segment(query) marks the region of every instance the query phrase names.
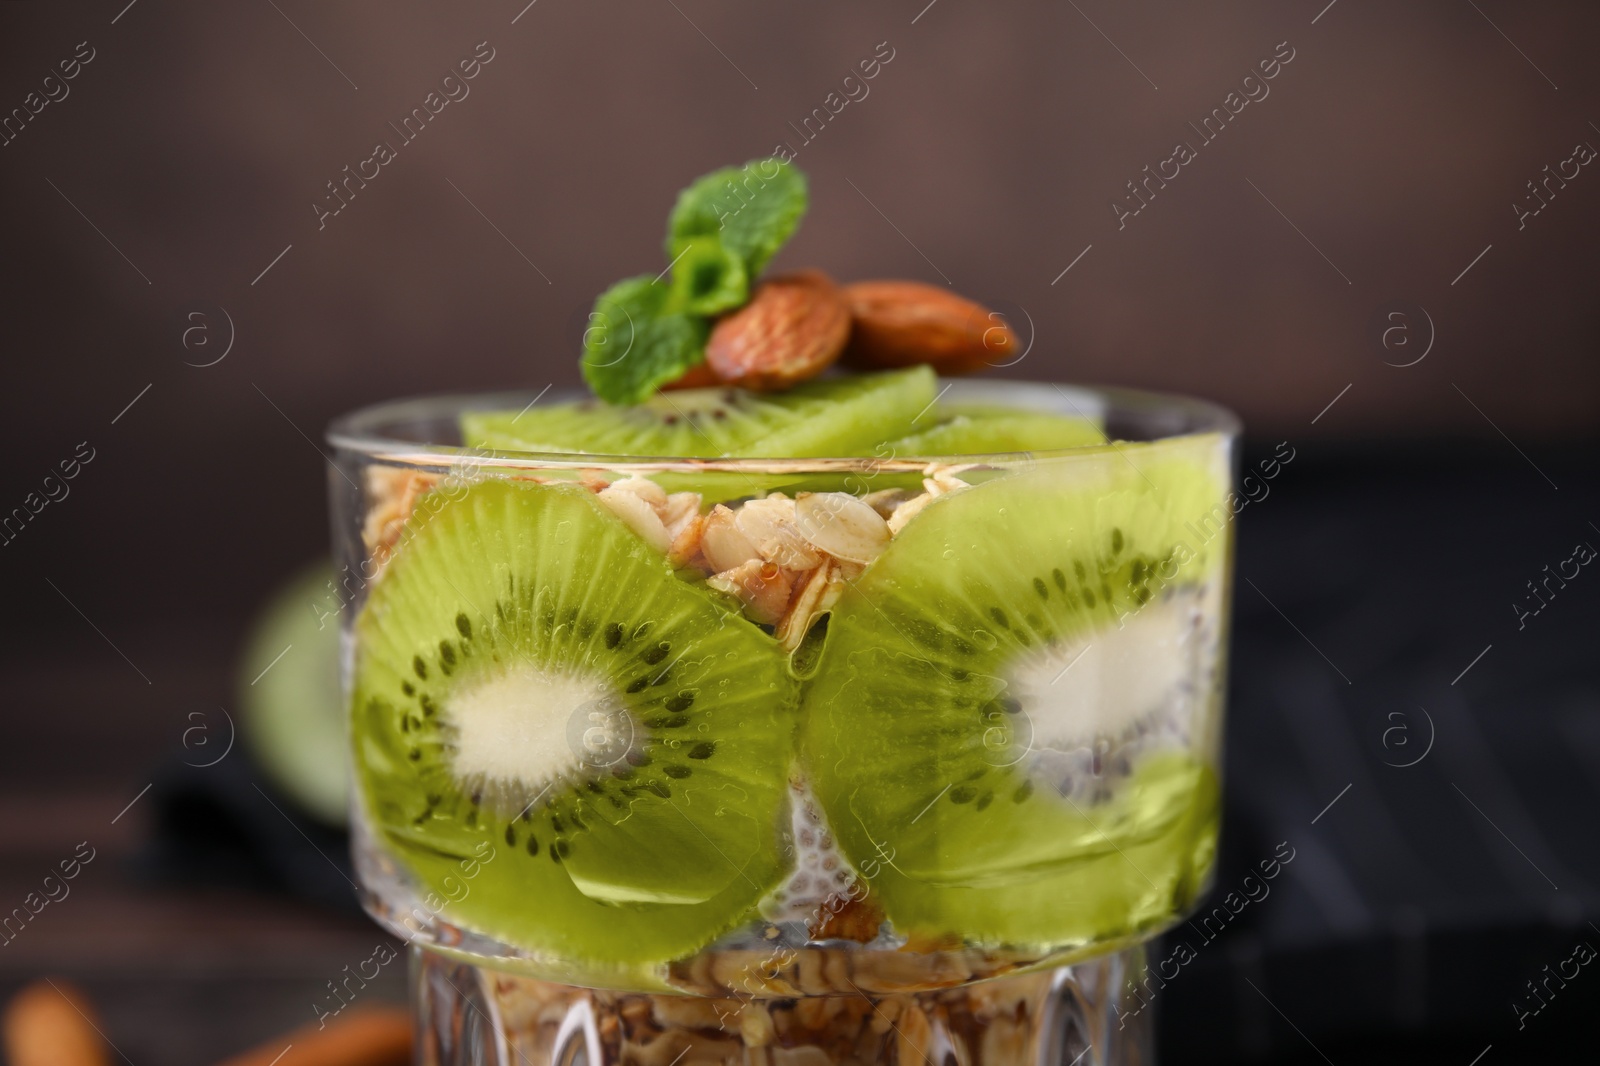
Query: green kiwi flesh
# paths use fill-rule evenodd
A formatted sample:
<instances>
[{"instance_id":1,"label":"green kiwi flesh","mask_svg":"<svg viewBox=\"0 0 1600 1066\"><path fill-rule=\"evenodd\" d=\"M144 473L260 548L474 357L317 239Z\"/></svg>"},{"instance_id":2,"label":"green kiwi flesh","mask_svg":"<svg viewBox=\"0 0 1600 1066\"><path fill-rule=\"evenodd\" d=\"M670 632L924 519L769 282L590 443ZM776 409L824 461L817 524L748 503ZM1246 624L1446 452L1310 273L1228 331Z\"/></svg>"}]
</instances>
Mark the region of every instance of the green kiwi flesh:
<instances>
[{"instance_id":1,"label":"green kiwi flesh","mask_svg":"<svg viewBox=\"0 0 1600 1066\"><path fill-rule=\"evenodd\" d=\"M838 600L803 705L803 757L835 835L899 932L927 938L1058 948L1136 935L1168 921L1203 889L1216 844L1217 780L1185 733L1200 702L1216 698L1216 601L1229 551L1223 476L1212 460L1221 445L1200 437L1193 454L1165 445L1122 445L1122 460L1058 460L934 500ZM1181 702L1181 711L1147 719L1143 696Z\"/></svg>"},{"instance_id":2,"label":"green kiwi flesh","mask_svg":"<svg viewBox=\"0 0 1600 1066\"><path fill-rule=\"evenodd\" d=\"M780 876L779 832L794 741L795 688L772 638L675 576L665 560L581 488L488 479L422 499L356 622L352 734L359 791L373 830L423 887L445 899L444 919L532 951L614 966L674 958L693 952L738 921ZM460 879L464 861L476 863L470 883Z\"/></svg>"},{"instance_id":3,"label":"green kiwi flesh","mask_svg":"<svg viewBox=\"0 0 1600 1066\"><path fill-rule=\"evenodd\" d=\"M814 380L780 393L765 394L724 387L662 392L633 407L617 407L595 400L530 407L522 411L472 411L460 417L464 445L499 450L634 456L795 458L868 455L879 441L911 431L918 416L936 400L937 378L927 366L903 370Z\"/></svg>"},{"instance_id":4,"label":"green kiwi flesh","mask_svg":"<svg viewBox=\"0 0 1600 1066\"><path fill-rule=\"evenodd\" d=\"M1064 416L1033 410L980 407L968 409L955 408L940 411L940 420L932 427L889 442L886 450L897 457L967 455L1030 451L1045 451L1105 443L1107 438L1099 424L1092 419Z\"/></svg>"}]
</instances>

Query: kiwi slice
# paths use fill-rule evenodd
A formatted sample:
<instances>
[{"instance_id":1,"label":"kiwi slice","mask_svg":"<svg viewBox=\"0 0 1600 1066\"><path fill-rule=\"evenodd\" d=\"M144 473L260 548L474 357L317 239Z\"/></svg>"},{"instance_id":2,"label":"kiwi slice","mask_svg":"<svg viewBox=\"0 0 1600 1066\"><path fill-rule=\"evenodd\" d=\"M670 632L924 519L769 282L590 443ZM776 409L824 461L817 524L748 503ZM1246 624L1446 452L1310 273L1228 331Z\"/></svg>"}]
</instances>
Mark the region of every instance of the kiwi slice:
<instances>
[{"instance_id":1,"label":"kiwi slice","mask_svg":"<svg viewBox=\"0 0 1600 1066\"><path fill-rule=\"evenodd\" d=\"M1223 480L1210 461L1222 445L1199 437L1194 454L1168 445L1123 445L1115 463L1094 457L1048 463L935 500L911 522L837 602L803 706L803 749L814 789L842 846L899 931L916 937L1059 949L1133 935L1165 922L1202 889L1215 846L1218 788L1188 735L1217 691L1216 601L1229 546Z\"/></svg>"},{"instance_id":2,"label":"kiwi slice","mask_svg":"<svg viewBox=\"0 0 1600 1066\"><path fill-rule=\"evenodd\" d=\"M1053 450L1105 443L1108 439L1099 424L1092 419L1065 416L1034 410L988 406L952 407L940 409L940 419L931 427L889 442L893 454L898 457L954 455Z\"/></svg>"},{"instance_id":3,"label":"kiwi slice","mask_svg":"<svg viewBox=\"0 0 1600 1066\"><path fill-rule=\"evenodd\" d=\"M809 381L782 393L762 394L734 388L700 388L660 393L633 407L617 407L595 400L532 407L520 412L471 411L461 416L462 437L467 446L503 450L586 453L608 455L691 457L805 457L871 455L877 443L912 431L914 421L936 400L937 380L930 367L920 366L904 370Z\"/></svg>"},{"instance_id":4,"label":"kiwi slice","mask_svg":"<svg viewBox=\"0 0 1600 1066\"><path fill-rule=\"evenodd\" d=\"M357 620L352 732L357 779L370 824L424 888L445 899L444 918L532 952L617 965L677 958L700 947L747 913L780 876L779 828L793 753L795 696L775 641L673 574L666 560L580 488L488 479L441 503L424 501ZM462 862L470 860L477 875L464 882Z\"/></svg>"}]
</instances>

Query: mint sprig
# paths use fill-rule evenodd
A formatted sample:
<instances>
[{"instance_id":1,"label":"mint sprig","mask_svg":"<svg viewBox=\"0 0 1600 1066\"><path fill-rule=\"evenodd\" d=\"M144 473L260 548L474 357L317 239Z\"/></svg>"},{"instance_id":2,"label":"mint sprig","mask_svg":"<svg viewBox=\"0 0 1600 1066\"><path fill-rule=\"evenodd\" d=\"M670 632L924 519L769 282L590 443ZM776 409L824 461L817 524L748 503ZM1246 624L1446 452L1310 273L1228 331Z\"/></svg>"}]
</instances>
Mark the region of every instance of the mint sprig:
<instances>
[{"instance_id":1,"label":"mint sprig","mask_svg":"<svg viewBox=\"0 0 1600 1066\"><path fill-rule=\"evenodd\" d=\"M630 405L642 402L662 386L703 360L709 325L706 317L669 309L670 289L650 275L641 275L615 283L597 298L584 333L584 351L580 364L584 378L597 396L611 404Z\"/></svg>"},{"instance_id":2,"label":"mint sprig","mask_svg":"<svg viewBox=\"0 0 1600 1066\"><path fill-rule=\"evenodd\" d=\"M669 220L666 250L669 257L676 257L687 238L717 236L723 245L744 260L749 275L753 278L792 235L809 205L807 179L797 168L776 158L749 161L742 167L723 168L704 175L681 192Z\"/></svg>"},{"instance_id":3,"label":"mint sprig","mask_svg":"<svg viewBox=\"0 0 1600 1066\"><path fill-rule=\"evenodd\" d=\"M597 298L584 335L581 372L595 394L609 403L627 405L642 402L658 389L704 361L710 318L744 305L759 272L795 231L808 205L807 179L797 168L774 157L707 173L681 192L669 218L666 246L672 273L670 285L647 274L617 282Z\"/></svg>"},{"instance_id":4,"label":"mint sprig","mask_svg":"<svg viewBox=\"0 0 1600 1066\"><path fill-rule=\"evenodd\" d=\"M716 315L743 305L749 299L750 277L744 259L728 248L714 235L686 239L672 267L672 289L669 304L674 308L700 315Z\"/></svg>"}]
</instances>

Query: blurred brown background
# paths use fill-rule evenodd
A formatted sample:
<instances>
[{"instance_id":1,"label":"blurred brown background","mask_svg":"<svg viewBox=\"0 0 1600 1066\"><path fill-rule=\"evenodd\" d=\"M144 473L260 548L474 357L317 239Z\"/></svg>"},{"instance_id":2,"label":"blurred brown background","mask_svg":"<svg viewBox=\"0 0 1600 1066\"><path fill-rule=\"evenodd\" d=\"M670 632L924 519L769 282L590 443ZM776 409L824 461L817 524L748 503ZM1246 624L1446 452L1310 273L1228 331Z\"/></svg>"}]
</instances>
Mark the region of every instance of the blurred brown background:
<instances>
[{"instance_id":1,"label":"blurred brown background","mask_svg":"<svg viewBox=\"0 0 1600 1066\"><path fill-rule=\"evenodd\" d=\"M60 61L91 54L57 100L8 128L0 152L0 316L5 333L0 514L16 506L85 441L95 457L1 552L10 743L0 747L0 893L18 898L83 837L113 856L58 914L48 914L0 955L8 980L47 965L140 976L237 972L301 981L369 952L371 928L257 900L241 924L237 900L121 890L113 865L142 835L141 806L109 823L179 746L189 711L227 702L244 619L288 570L324 550L322 426L357 404L415 392L575 384L578 324L596 292L620 276L662 268L663 220L677 190L701 172L791 144L812 182L811 214L775 267L823 266L841 279L896 275L952 285L1031 320L1034 346L1012 377L1119 383L1200 394L1234 407L1262 439L1483 440L1485 449L1591 446L1600 417L1600 318L1595 299L1600 173L1584 164L1521 229L1513 206L1583 143L1600 146L1595 5L1297 0L1196 5L888 0L846 4L497 0L469 5L281 0L221 4L99 1L0 5L0 117L28 105ZM483 42L494 57L409 145L392 128ZM1111 203L1182 140L1199 154L1120 230ZM1193 130L1274 53L1294 56L1211 144ZM315 204L382 140L399 156L320 229ZM808 144L796 130L864 59L894 56Z\"/></svg>"}]
</instances>

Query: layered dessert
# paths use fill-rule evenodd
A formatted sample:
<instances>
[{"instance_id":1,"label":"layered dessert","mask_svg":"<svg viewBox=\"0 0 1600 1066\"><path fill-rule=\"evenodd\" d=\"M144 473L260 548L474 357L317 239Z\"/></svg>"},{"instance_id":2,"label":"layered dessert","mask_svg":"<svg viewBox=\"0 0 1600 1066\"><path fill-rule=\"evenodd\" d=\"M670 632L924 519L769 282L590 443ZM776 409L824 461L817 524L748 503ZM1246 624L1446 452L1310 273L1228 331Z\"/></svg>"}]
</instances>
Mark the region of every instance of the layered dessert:
<instances>
[{"instance_id":1,"label":"layered dessert","mask_svg":"<svg viewBox=\"0 0 1600 1066\"><path fill-rule=\"evenodd\" d=\"M655 1039L692 1013L694 1030L750 1024L755 1004L827 996L916 995L1079 959L1142 940L1180 918L1206 887L1216 846L1221 672L1230 545L1228 424L1197 409L1050 385L950 381L947 376L1012 361L1019 347L1008 323L944 290L898 281L840 286L816 271L756 280L804 208L804 182L790 165L771 160L708 176L681 197L668 231L672 279L629 278L597 300L582 365L595 397L446 399L335 428L343 469L361 492L339 496L363 593L347 637L358 864L369 910L398 933L444 954L525 977L524 1008L559 982L630 993L680 993L734 1006L716 1026L716 1008L645 1007ZM736 199L751 171L765 178L750 200Z\"/></svg>"}]
</instances>

